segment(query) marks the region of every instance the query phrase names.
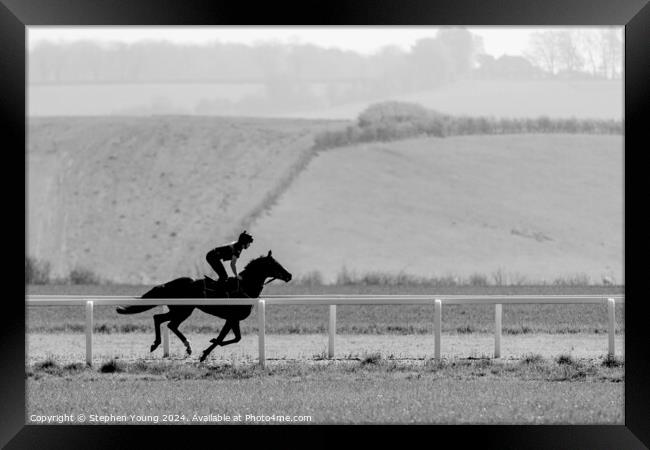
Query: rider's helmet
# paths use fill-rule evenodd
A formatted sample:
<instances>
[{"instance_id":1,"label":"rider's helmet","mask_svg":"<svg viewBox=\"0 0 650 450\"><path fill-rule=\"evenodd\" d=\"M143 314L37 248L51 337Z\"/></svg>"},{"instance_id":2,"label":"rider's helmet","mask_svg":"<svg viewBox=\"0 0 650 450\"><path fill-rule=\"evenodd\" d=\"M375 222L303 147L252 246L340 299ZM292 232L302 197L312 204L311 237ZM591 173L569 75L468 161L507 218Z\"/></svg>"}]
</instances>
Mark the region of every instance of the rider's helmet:
<instances>
[{"instance_id":1,"label":"rider's helmet","mask_svg":"<svg viewBox=\"0 0 650 450\"><path fill-rule=\"evenodd\" d=\"M238 243L243 244L249 244L253 242L253 237L244 230L239 236L238 241Z\"/></svg>"}]
</instances>

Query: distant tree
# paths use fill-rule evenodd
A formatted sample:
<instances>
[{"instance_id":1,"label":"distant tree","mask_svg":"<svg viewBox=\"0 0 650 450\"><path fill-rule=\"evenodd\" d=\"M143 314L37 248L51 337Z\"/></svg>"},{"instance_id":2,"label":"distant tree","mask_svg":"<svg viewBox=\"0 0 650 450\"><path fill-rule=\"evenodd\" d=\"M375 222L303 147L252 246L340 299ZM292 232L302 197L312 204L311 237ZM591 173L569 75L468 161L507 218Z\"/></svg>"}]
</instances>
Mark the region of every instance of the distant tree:
<instances>
[{"instance_id":1,"label":"distant tree","mask_svg":"<svg viewBox=\"0 0 650 450\"><path fill-rule=\"evenodd\" d=\"M451 78L452 64L452 56L449 51L439 40L432 38L425 38L417 40L411 50L409 59L411 87L416 89L421 88L431 88Z\"/></svg>"},{"instance_id":2,"label":"distant tree","mask_svg":"<svg viewBox=\"0 0 650 450\"><path fill-rule=\"evenodd\" d=\"M288 68L293 76L298 80L304 80L313 77L313 65L318 56L318 52L319 48L314 45L294 45L290 47L288 57Z\"/></svg>"},{"instance_id":3,"label":"distant tree","mask_svg":"<svg viewBox=\"0 0 650 450\"><path fill-rule=\"evenodd\" d=\"M476 56L482 52L482 40L473 36L468 30L461 28L444 28L437 32L436 38L444 47L450 57L450 62L451 66L450 71L453 75L458 75L466 73L473 68Z\"/></svg>"},{"instance_id":4,"label":"distant tree","mask_svg":"<svg viewBox=\"0 0 650 450\"><path fill-rule=\"evenodd\" d=\"M444 29L439 31L434 38L421 38L412 46L408 61L410 83L412 88L427 89L455 79L467 73L475 66L477 55L481 53L482 42L465 29L459 28Z\"/></svg>"},{"instance_id":5,"label":"distant tree","mask_svg":"<svg viewBox=\"0 0 650 450\"><path fill-rule=\"evenodd\" d=\"M37 82L56 82L62 80L65 64L64 56L66 51L66 47L46 41L40 43L30 52L29 67L30 81Z\"/></svg>"},{"instance_id":6,"label":"distant tree","mask_svg":"<svg viewBox=\"0 0 650 450\"><path fill-rule=\"evenodd\" d=\"M526 51L526 55L532 63L536 65L551 74L557 73L559 63L561 58L560 51L561 53L557 31L544 31L542 32L535 32L530 35L528 47Z\"/></svg>"},{"instance_id":7,"label":"distant tree","mask_svg":"<svg viewBox=\"0 0 650 450\"><path fill-rule=\"evenodd\" d=\"M616 78L620 78L622 73L622 43L621 32L614 28L606 28L600 32L601 55L602 63L601 73L606 77L611 79Z\"/></svg>"},{"instance_id":8,"label":"distant tree","mask_svg":"<svg viewBox=\"0 0 650 450\"><path fill-rule=\"evenodd\" d=\"M576 32L576 39L579 50L582 55L584 63L583 68L587 70L592 76L598 75L599 67L599 38L597 30L587 29L581 29Z\"/></svg>"},{"instance_id":9,"label":"distant tree","mask_svg":"<svg viewBox=\"0 0 650 450\"><path fill-rule=\"evenodd\" d=\"M575 76L581 73L591 73L591 75L611 79L620 77L622 72L622 36L620 30L612 27L602 29L554 30L532 33L530 37L529 44L525 55L532 63L550 74L555 75L562 71L562 76Z\"/></svg>"},{"instance_id":10,"label":"distant tree","mask_svg":"<svg viewBox=\"0 0 650 450\"><path fill-rule=\"evenodd\" d=\"M555 42L557 46L558 60L559 66L564 70L568 72L576 72L581 70L584 65L584 60L579 48L578 37L575 30L561 30L556 32Z\"/></svg>"}]
</instances>

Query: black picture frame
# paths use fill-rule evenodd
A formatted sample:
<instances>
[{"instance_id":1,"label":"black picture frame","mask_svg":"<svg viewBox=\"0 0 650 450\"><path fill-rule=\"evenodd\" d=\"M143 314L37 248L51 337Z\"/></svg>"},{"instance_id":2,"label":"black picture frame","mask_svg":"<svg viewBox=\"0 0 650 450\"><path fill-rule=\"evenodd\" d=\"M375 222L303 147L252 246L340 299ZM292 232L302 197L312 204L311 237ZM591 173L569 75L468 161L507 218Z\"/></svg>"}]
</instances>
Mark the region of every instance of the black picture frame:
<instances>
[{"instance_id":1,"label":"black picture frame","mask_svg":"<svg viewBox=\"0 0 650 450\"><path fill-rule=\"evenodd\" d=\"M352 429L354 435L359 438L394 436L406 445L422 445L411 440L414 435L433 446L444 441L477 447L514 448L629 449L650 447L650 373L648 369L650 339L645 335L646 301L642 296L634 255L639 253L638 244L645 237L633 231L634 196L644 194L631 183L640 179L643 165L634 163L648 146L646 135L650 77L650 59L647 45L650 40L650 7L647 0L429 0L374 1L370 0L305 2L301 4L266 2L255 3L191 0L0 0L0 107L5 159L10 153L12 162L4 162L17 173L20 164L19 147L26 149L25 97L26 27L38 25L271 25L457 25L476 26L493 25L516 26L574 25L579 26L625 25L625 243L625 267L626 323L625 346L625 426L449 426L398 428L372 426ZM25 309L17 294L12 293L3 299L4 313L0 328L0 372L3 378L0 396L3 411L0 423L0 444L9 448L129 448L139 446L136 439L144 437L149 446L159 440L169 446L190 435L205 438L205 442L191 445L223 445L226 432L248 444L251 433L246 432L243 437L229 428L200 427L94 426L47 426L25 425ZM299 442L337 445L341 440L327 427L312 426L292 428L289 433L306 430L308 434L296 442L284 427L253 427L246 428L259 433L270 443L285 445ZM18 203L15 178L4 176L5 199ZM13 233L6 233L11 243L21 221L13 211L5 219ZM15 287L20 276L17 269L18 255L14 255L16 271L4 271ZM339 430L350 427L333 427Z\"/></svg>"}]
</instances>

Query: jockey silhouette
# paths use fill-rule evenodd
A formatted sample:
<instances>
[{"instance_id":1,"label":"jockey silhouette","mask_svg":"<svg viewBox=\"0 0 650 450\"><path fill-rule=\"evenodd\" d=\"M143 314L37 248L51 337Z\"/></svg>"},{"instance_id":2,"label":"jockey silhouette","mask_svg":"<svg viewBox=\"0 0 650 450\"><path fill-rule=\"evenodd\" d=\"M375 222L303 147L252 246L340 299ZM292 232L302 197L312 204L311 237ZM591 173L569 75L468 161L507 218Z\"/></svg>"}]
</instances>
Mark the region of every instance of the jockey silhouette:
<instances>
[{"instance_id":1,"label":"jockey silhouette","mask_svg":"<svg viewBox=\"0 0 650 450\"><path fill-rule=\"evenodd\" d=\"M243 249L247 249L253 241L253 237L244 230L240 235L237 241L221 246L215 248L209 251L206 255L206 259L209 264L218 275L220 282L225 282L228 278L227 272L221 261L226 261L230 260L230 266L234 275L238 280L241 279L237 272L236 263Z\"/></svg>"}]
</instances>

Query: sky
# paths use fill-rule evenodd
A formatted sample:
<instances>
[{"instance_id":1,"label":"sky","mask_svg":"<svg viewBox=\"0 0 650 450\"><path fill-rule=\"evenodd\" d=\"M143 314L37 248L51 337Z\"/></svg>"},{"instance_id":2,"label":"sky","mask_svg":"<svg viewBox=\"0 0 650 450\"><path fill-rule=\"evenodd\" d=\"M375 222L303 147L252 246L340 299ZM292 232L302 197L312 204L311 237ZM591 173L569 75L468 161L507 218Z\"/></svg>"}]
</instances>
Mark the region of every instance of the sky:
<instances>
[{"instance_id":1,"label":"sky","mask_svg":"<svg viewBox=\"0 0 650 450\"><path fill-rule=\"evenodd\" d=\"M181 43L205 44L216 41L252 44L263 41L269 41L281 43L310 43L324 47L355 51L365 54L372 54L385 45L396 45L407 50L420 38L435 36L439 27L383 27L378 26L360 27L316 27L312 26L296 27L227 26L217 27L77 27L47 27L29 26L28 31L28 43L30 49L43 40L55 41L94 40L106 43L118 41L128 43L144 40L163 40ZM519 55L526 49L530 32L543 30L543 28L519 27L493 27L466 27L469 31L483 38L485 51L489 54L498 57L504 54Z\"/></svg>"}]
</instances>

